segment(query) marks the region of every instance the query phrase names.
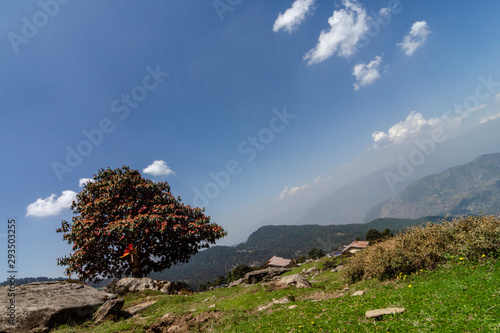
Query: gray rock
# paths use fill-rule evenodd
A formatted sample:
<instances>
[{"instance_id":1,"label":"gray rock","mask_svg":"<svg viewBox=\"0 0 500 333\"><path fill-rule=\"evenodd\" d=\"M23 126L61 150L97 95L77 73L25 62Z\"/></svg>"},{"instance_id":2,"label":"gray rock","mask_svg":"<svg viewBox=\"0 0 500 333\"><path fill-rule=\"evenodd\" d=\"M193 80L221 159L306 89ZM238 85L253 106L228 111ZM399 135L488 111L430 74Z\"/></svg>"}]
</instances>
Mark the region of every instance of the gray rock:
<instances>
[{"instance_id":1,"label":"gray rock","mask_svg":"<svg viewBox=\"0 0 500 333\"><path fill-rule=\"evenodd\" d=\"M365 313L365 316L370 319L371 318L376 318L380 317L384 315L395 314L404 312L407 309L403 308L384 308L382 309L370 310Z\"/></svg>"},{"instance_id":2,"label":"gray rock","mask_svg":"<svg viewBox=\"0 0 500 333\"><path fill-rule=\"evenodd\" d=\"M264 281L264 282L272 280L272 278L276 276L281 275L286 272L290 271L290 269L282 268L268 268L266 269L258 270L250 272L246 274L243 280L243 282L250 284L254 284L259 282Z\"/></svg>"},{"instance_id":3,"label":"gray rock","mask_svg":"<svg viewBox=\"0 0 500 333\"><path fill-rule=\"evenodd\" d=\"M116 295L100 291L83 283L72 281L53 281L49 282L38 282L17 286L15 290L16 320L16 326L9 324L8 311L0 311L0 332L20 332L32 330L44 331L47 328L52 328L58 325L69 322L80 322L90 319L98 307L110 299L115 299ZM4 305L9 304L8 291L9 286L2 286L0 289L0 304Z\"/></svg>"},{"instance_id":4,"label":"gray rock","mask_svg":"<svg viewBox=\"0 0 500 333\"><path fill-rule=\"evenodd\" d=\"M355 291L353 294L352 292L352 296L361 296L365 294L365 291L359 290L361 291Z\"/></svg>"},{"instance_id":5,"label":"gray rock","mask_svg":"<svg viewBox=\"0 0 500 333\"><path fill-rule=\"evenodd\" d=\"M155 299L150 301L147 301L124 309L124 313L125 312L132 316L136 314L140 311L156 303Z\"/></svg>"},{"instance_id":6,"label":"gray rock","mask_svg":"<svg viewBox=\"0 0 500 333\"><path fill-rule=\"evenodd\" d=\"M94 322L99 323L103 321L106 316L111 315L118 315L124 303L124 299L112 299L114 300L109 300L104 303L94 315Z\"/></svg>"},{"instance_id":7,"label":"gray rock","mask_svg":"<svg viewBox=\"0 0 500 333\"><path fill-rule=\"evenodd\" d=\"M228 287L230 287L228 288L232 287L242 284L244 282L244 278L241 278L237 280L230 283Z\"/></svg>"},{"instance_id":8,"label":"gray rock","mask_svg":"<svg viewBox=\"0 0 500 333\"><path fill-rule=\"evenodd\" d=\"M173 282L161 280L154 280L150 278L139 278L127 277L111 283L102 289L106 291L118 294L123 294L129 292L140 292L146 290L154 290L159 291L165 294L174 294L178 291L182 289L186 289L187 285L180 283Z\"/></svg>"},{"instance_id":9,"label":"gray rock","mask_svg":"<svg viewBox=\"0 0 500 333\"><path fill-rule=\"evenodd\" d=\"M311 285L306 278L299 274L293 274L291 275L282 277L273 283L277 285L278 286L286 287L292 285L298 288L309 288L312 286Z\"/></svg>"}]
</instances>

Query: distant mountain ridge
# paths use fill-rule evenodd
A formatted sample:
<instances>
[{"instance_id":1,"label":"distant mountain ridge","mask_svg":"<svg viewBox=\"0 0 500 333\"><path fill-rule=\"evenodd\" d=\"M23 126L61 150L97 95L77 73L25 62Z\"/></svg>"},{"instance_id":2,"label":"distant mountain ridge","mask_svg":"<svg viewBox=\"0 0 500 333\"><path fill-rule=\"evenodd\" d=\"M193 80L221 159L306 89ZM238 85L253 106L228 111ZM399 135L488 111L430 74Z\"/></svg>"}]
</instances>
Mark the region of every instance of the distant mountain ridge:
<instances>
[{"instance_id":1,"label":"distant mountain ridge","mask_svg":"<svg viewBox=\"0 0 500 333\"><path fill-rule=\"evenodd\" d=\"M443 172L422 178L411 183L402 191L389 199L375 206L369 211L364 220L368 221L378 218L389 217L413 219L429 215L456 215L496 214L500 213L500 153L481 156L471 162L451 168Z\"/></svg>"}]
</instances>

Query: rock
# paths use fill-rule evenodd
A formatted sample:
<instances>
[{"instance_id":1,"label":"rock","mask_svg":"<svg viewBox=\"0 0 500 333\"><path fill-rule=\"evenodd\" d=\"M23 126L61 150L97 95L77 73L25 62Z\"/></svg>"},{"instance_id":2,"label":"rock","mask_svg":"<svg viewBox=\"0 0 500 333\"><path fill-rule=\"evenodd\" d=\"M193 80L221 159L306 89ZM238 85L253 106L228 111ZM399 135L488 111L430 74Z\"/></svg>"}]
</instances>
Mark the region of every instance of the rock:
<instances>
[{"instance_id":1,"label":"rock","mask_svg":"<svg viewBox=\"0 0 500 333\"><path fill-rule=\"evenodd\" d=\"M232 287L242 284L244 280L245 279L241 278L237 280L232 282L228 285L229 288Z\"/></svg>"},{"instance_id":2,"label":"rock","mask_svg":"<svg viewBox=\"0 0 500 333\"><path fill-rule=\"evenodd\" d=\"M345 287L342 291L342 292L346 292L350 290L350 288L349 287Z\"/></svg>"},{"instance_id":3,"label":"rock","mask_svg":"<svg viewBox=\"0 0 500 333\"><path fill-rule=\"evenodd\" d=\"M309 288L312 286L311 285L306 278L299 274L293 274L288 276L282 277L274 282L274 284L278 286L285 287L292 285L293 285L298 288Z\"/></svg>"},{"instance_id":4,"label":"rock","mask_svg":"<svg viewBox=\"0 0 500 333\"><path fill-rule=\"evenodd\" d=\"M211 309L216 307L216 304L213 304L209 306L208 309Z\"/></svg>"},{"instance_id":5,"label":"rock","mask_svg":"<svg viewBox=\"0 0 500 333\"><path fill-rule=\"evenodd\" d=\"M298 307L298 305L292 305L287 308L289 309L294 309Z\"/></svg>"},{"instance_id":6,"label":"rock","mask_svg":"<svg viewBox=\"0 0 500 333\"><path fill-rule=\"evenodd\" d=\"M254 284L259 282L264 281L264 282L269 281L274 277L282 274L286 272L290 271L290 269L282 268L268 268L266 269L258 270L250 272L246 274L243 280L243 282L250 284Z\"/></svg>"},{"instance_id":7,"label":"rock","mask_svg":"<svg viewBox=\"0 0 500 333\"><path fill-rule=\"evenodd\" d=\"M124 303L124 299L112 299L114 300L109 300L104 303L94 315L94 322L99 323L103 321L106 316L111 315L118 315Z\"/></svg>"},{"instance_id":8,"label":"rock","mask_svg":"<svg viewBox=\"0 0 500 333\"><path fill-rule=\"evenodd\" d=\"M138 313L140 311L156 303L156 300L150 300L152 301L147 301L124 309L124 313L125 312L133 316L134 315Z\"/></svg>"},{"instance_id":9,"label":"rock","mask_svg":"<svg viewBox=\"0 0 500 333\"><path fill-rule=\"evenodd\" d=\"M82 322L91 318L97 307L103 304L110 299L115 299L116 295L100 291L83 283L68 280L65 281L38 282L17 286L15 292L16 316L17 326L9 325L8 311L0 311L0 332L13 332L28 331L34 329L39 331L43 331L68 322ZM9 286L2 286L0 289L0 304L4 305L9 304L8 293Z\"/></svg>"},{"instance_id":10,"label":"rock","mask_svg":"<svg viewBox=\"0 0 500 333\"><path fill-rule=\"evenodd\" d=\"M370 310L365 313L365 316L370 319L371 318L376 318L380 317L384 315L395 314L404 312L407 309L403 308L384 308L382 309Z\"/></svg>"},{"instance_id":11,"label":"rock","mask_svg":"<svg viewBox=\"0 0 500 333\"><path fill-rule=\"evenodd\" d=\"M181 327L177 325L172 325L174 326L169 327L166 332L170 333L173 332L180 332L182 331Z\"/></svg>"},{"instance_id":12,"label":"rock","mask_svg":"<svg viewBox=\"0 0 500 333\"><path fill-rule=\"evenodd\" d=\"M154 290L159 291L165 294L176 294L180 291L185 290L191 290L187 284L178 282L173 282L161 280L154 280L150 278L137 278L127 277L121 279L117 281L114 281L102 289L108 292L119 294L124 294L128 292L140 292L146 290Z\"/></svg>"},{"instance_id":13,"label":"rock","mask_svg":"<svg viewBox=\"0 0 500 333\"><path fill-rule=\"evenodd\" d=\"M312 267L306 270L306 274L311 274L319 270L316 268L316 266L315 266L313 267Z\"/></svg>"},{"instance_id":14,"label":"rock","mask_svg":"<svg viewBox=\"0 0 500 333\"><path fill-rule=\"evenodd\" d=\"M332 272L337 272L343 269L344 269L344 265L338 265L337 267L332 270Z\"/></svg>"},{"instance_id":15,"label":"rock","mask_svg":"<svg viewBox=\"0 0 500 333\"><path fill-rule=\"evenodd\" d=\"M284 297L277 300L273 299L274 300L270 303L266 305L262 306L257 309L257 311L262 311L267 309L271 307L275 304L284 304L288 303L292 301L290 298L291 297Z\"/></svg>"},{"instance_id":16,"label":"rock","mask_svg":"<svg viewBox=\"0 0 500 333\"><path fill-rule=\"evenodd\" d=\"M365 294L365 291L355 291L353 294L352 292L352 296L361 296Z\"/></svg>"}]
</instances>

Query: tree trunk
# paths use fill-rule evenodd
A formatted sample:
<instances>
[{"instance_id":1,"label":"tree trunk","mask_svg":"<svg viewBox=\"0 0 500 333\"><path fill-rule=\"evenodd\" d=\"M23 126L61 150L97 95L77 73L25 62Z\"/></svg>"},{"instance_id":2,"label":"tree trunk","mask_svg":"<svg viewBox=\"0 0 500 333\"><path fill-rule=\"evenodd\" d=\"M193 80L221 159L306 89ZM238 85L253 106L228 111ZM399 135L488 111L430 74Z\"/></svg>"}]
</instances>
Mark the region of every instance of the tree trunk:
<instances>
[{"instance_id":1,"label":"tree trunk","mask_svg":"<svg viewBox=\"0 0 500 333\"><path fill-rule=\"evenodd\" d=\"M140 269L140 264L138 252L136 249L131 255L132 275L132 277L137 278L142 278L143 276L143 275Z\"/></svg>"}]
</instances>

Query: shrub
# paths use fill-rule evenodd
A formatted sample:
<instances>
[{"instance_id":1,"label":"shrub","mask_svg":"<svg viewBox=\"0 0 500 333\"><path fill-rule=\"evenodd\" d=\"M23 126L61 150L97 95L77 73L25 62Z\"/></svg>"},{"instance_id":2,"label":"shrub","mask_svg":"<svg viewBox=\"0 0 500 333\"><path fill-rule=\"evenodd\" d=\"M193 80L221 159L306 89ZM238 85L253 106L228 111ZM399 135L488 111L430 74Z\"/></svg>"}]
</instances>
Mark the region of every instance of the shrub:
<instances>
[{"instance_id":1,"label":"shrub","mask_svg":"<svg viewBox=\"0 0 500 333\"><path fill-rule=\"evenodd\" d=\"M381 279L391 278L401 273L408 274L423 269L429 270L435 268L452 256L467 258L474 258L500 252L500 217L490 216L467 216L448 221L444 220L441 224L428 223L426 227L419 226L408 228L406 232L372 246L352 257L343 272L345 278L351 283L370 277Z\"/></svg>"}]
</instances>

